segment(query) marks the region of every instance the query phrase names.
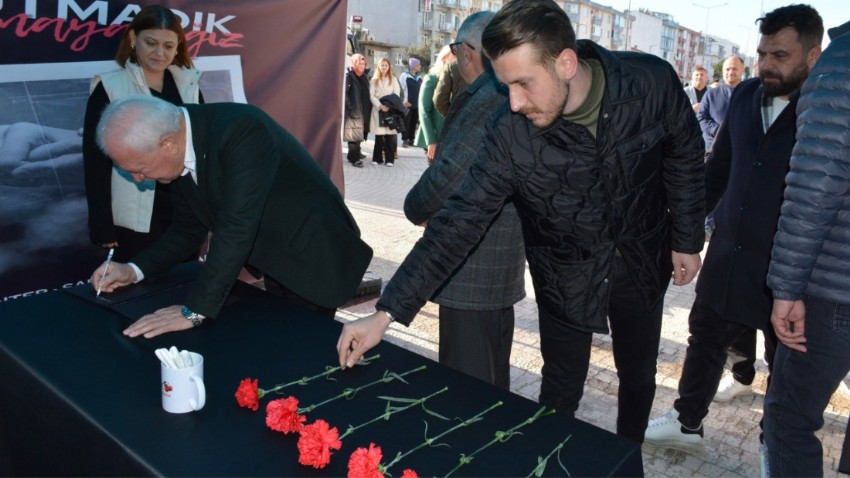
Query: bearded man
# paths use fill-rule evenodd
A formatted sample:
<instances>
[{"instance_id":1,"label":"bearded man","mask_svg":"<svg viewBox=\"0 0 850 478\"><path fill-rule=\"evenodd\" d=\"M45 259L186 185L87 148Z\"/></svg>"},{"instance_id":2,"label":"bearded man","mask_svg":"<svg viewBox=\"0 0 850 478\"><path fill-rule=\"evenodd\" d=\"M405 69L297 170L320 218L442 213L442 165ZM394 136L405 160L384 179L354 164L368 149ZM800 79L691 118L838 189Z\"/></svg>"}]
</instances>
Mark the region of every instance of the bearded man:
<instances>
[{"instance_id":1,"label":"bearded man","mask_svg":"<svg viewBox=\"0 0 850 478\"><path fill-rule=\"evenodd\" d=\"M696 296L689 318L689 342L674 409L649 424L645 442L656 445L687 449L703 446L703 420L720 381L728 347L745 331L751 328L762 329L769 346L767 361L771 363L776 337L770 322L773 298L766 279L796 132L796 109L799 91L820 54L823 24L818 12L807 5L791 5L776 9L759 19L761 38L758 49L759 77L744 81L733 92L726 117L718 132L712 152L706 164L706 211L714 211L715 228L696 288Z\"/></svg>"},{"instance_id":2,"label":"bearded man","mask_svg":"<svg viewBox=\"0 0 850 478\"><path fill-rule=\"evenodd\" d=\"M567 13L553 0L525 0L506 3L484 30L481 43L484 54L491 60L497 80L508 88L509 102L493 114L479 152L462 183L439 212L431 217L424 234L388 284L376 306L378 313L345 325L337 345L341 366L352 366L368 350L378 344L392 320L408 325L421 307L480 240L506 201L513 200L522 225L525 249L538 305L543 366L540 403L572 416L578 408L589 366L592 334L611 331L614 357L619 379L617 433L641 443L655 393L655 379L664 297L672 275L674 285L688 284L699 270L704 239L703 184L703 144L695 115L673 67L656 56L631 52L611 52L588 40L577 41Z\"/></svg>"}]
</instances>

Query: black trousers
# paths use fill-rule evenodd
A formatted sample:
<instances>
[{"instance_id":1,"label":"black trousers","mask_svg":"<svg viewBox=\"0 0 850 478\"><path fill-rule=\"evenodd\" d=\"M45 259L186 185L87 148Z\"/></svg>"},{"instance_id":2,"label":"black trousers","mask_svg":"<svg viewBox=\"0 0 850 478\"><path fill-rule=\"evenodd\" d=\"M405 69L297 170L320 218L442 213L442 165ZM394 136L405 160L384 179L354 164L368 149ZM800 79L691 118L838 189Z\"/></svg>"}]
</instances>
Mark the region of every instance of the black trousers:
<instances>
[{"instance_id":1,"label":"black trousers","mask_svg":"<svg viewBox=\"0 0 850 478\"><path fill-rule=\"evenodd\" d=\"M373 154L373 160L382 165L385 160L388 163L394 163L395 156L395 152L397 148L397 134L391 134L387 135L376 135L375 138Z\"/></svg>"},{"instance_id":2,"label":"black trousers","mask_svg":"<svg viewBox=\"0 0 850 478\"><path fill-rule=\"evenodd\" d=\"M336 309L328 308L315 304L296 294L278 282L266 275L264 280L265 290L274 295L285 299L290 302L298 305L304 308L318 313L331 319L335 318Z\"/></svg>"},{"instance_id":3,"label":"black trousers","mask_svg":"<svg viewBox=\"0 0 850 478\"><path fill-rule=\"evenodd\" d=\"M414 106L411 106L404 118L404 126L405 130L402 134L402 141L414 142L419 121L419 114L418 107Z\"/></svg>"},{"instance_id":4,"label":"black trousers","mask_svg":"<svg viewBox=\"0 0 850 478\"><path fill-rule=\"evenodd\" d=\"M745 385L751 385L755 378L755 367L757 339L757 329L747 328L739 337L728 349L728 354L727 363L736 381ZM767 358L768 362L771 360Z\"/></svg>"},{"instance_id":5,"label":"black trousers","mask_svg":"<svg viewBox=\"0 0 850 478\"><path fill-rule=\"evenodd\" d=\"M656 388L655 379L657 358L660 340L663 305L662 299L652 310L647 310L641 294L631 281L622 258L617 255L614 262L608 315L612 338L614 359L619 380L618 401L617 434L641 443L647 426ZM575 414L580 402L589 367L592 333L580 331L568 325L559 317L550 315L540 310L540 327L541 349L544 361L539 401L571 416Z\"/></svg>"},{"instance_id":6,"label":"black trousers","mask_svg":"<svg viewBox=\"0 0 850 478\"><path fill-rule=\"evenodd\" d=\"M348 147L347 160L352 164L357 162L361 160L361 146L360 142L347 142Z\"/></svg>"},{"instance_id":7,"label":"black trousers","mask_svg":"<svg viewBox=\"0 0 850 478\"><path fill-rule=\"evenodd\" d=\"M689 330L688 347L678 389L679 397L674 403L674 408L678 411L680 422L688 428L698 428L708 413L709 407L719 384L727 357L727 348L737 341L741 335L752 329L746 325L725 321L722 317L707 306L697 294L689 316ZM776 337L769 323L769 317L765 317L765 334L766 356L770 370L776 348Z\"/></svg>"},{"instance_id":8,"label":"black trousers","mask_svg":"<svg viewBox=\"0 0 850 478\"><path fill-rule=\"evenodd\" d=\"M445 365L509 391L510 385L510 358L515 318L513 306L494 310L478 311L456 309L441 305L439 309L439 362Z\"/></svg>"}]
</instances>

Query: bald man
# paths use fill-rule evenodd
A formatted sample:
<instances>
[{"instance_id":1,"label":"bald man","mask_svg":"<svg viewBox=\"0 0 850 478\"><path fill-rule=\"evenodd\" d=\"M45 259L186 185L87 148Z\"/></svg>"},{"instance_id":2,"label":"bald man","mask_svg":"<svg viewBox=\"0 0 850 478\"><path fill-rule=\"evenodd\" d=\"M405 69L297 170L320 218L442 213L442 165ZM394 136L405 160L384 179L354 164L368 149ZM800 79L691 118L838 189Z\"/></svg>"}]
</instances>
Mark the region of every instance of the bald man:
<instances>
[{"instance_id":1,"label":"bald man","mask_svg":"<svg viewBox=\"0 0 850 478\"><path fill-rule=\"evenodd\" d=\"M715 88L710 89L703 97L696 115L703 133L706 151L710 151L714 138L726 113L731 95L733 90L742 80L744 69L743 61L737 56L730 56L723 63L723 81Z\"/></svg>"}]
</instances>

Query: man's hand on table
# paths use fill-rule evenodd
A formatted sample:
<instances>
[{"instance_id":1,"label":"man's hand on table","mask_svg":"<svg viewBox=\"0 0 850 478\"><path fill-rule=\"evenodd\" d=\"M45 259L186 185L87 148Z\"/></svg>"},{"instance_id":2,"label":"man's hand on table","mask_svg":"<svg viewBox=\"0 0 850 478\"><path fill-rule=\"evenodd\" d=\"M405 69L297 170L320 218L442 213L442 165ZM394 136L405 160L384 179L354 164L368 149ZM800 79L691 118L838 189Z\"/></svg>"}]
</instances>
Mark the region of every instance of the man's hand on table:
<instances>
[{"instance_id":1,"label":"man's hand on table","mask_svg":"<svg viewBox=\"0 0 850 478\"><path fill-rule=\"evenodd\" d=\"M128 264L112 262L107 266L109 267L105 276L103 274L106 263L97 268L92 275L90 281L95 290L101 290L101 292L111 293L117 289L134 283L137 277L135 271Z\"/></svg>"},{"instance_id":2,"label":"man's hand on table","mask_svg":"<svg viewBox=\"0 0 850 478\"><path fill-rule=\"evenodd\" d=\"M382 339L391 322L384 311L377 311L376 313L359 319L345 325L339 338L337 345L340 366L344 368L353 367L363 356L369 350L376 346Z\"/></svg>"},{"instance_id":3,"label":"man's hand on table","mask_svg":"<svg viewBox=\"0 0 850 478\"><path fill-rule=\"evenodd\" d=\"M123 331L124 335L132 338L142 335L146 338L151 338L165 333L185 330L193 327L193 323L182 314L182 305L175 305L161 309L153 313L144 316Z\"/></svg>"}]
</instances>

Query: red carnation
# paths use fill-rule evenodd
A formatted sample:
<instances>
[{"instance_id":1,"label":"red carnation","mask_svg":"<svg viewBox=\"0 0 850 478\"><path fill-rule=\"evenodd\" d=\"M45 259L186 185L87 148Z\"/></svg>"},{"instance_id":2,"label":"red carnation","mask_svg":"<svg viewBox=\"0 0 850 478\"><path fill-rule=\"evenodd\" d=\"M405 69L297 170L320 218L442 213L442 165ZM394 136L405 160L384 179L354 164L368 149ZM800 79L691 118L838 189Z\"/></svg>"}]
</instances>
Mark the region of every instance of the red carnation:
<instances>
[{"instance_id":1,"label":"red carnation","mask_svg":"<svg viewBox=\"0 0 850 478\"><path fill-rule=\"evenodd\" d=\"M315 468L324 468L330 461L331 454L330 449L339 450L342 445L337 428L329 428L329 424L323 420L319 419L313 423L305 426L300 432L300 436L297 445L299 452L299 463L303 465L312 466Z\"/></svg>"},{"instance_id":2,"label":"red carnation","mask_svg":"<svg viewBox=\"0 0 850 478\"><path fill-rule=\"evenodd\" d=\"M417 474L414 470L410 469L405 469L402 474L400 478L419 478Z\"/></svg>"},{"instance_id":3,"label":"red carnation","mask_svg":"<svg viewBox=\"0 0 850 478\"><path fill-rule=\"evenodd\" d=\"M249 377L241 381L237 390L235 396L240 407L250 408L254 411L257 411L259 407L259 400L260 396L258 386L258 378L252 381Z\"/></svg>"},{"instance_id":4,"label":"red carnation","mask_svg":"<svg viewBox=\"0 0 850 478\"><path fill-rule=\"evenodd\" d=\"M383 478L384 475L380 468L380 464L382 457L381 448L371 442L368 449L361 447L355 450L351 455L348 465L348 478Z\"/></svg>"},{"instance_id":5,"label":"red carnation","mask_svg":"<svg viewBox=\"0 0 850 478\"><path fill-rule=\"evenodd\" d=\"M288 397L271 401L267 404L266 413L266 425L273 430L286 434L294 432L300 432L304 427L303 422L307 421L305 416L298 414L298 400L294 397Z\"/></svg>"}]
</instances>

